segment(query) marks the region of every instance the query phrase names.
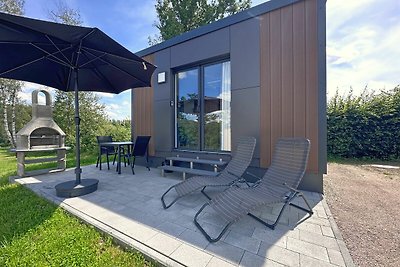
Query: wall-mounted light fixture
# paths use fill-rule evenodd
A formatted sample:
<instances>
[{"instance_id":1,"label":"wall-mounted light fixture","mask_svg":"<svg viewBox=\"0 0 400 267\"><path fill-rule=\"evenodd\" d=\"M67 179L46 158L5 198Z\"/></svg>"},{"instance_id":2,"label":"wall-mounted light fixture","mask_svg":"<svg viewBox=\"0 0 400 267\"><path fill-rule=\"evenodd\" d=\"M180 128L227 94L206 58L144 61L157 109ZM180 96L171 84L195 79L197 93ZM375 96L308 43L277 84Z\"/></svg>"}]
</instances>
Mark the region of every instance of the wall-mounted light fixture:
<instances>
[{"instance_id":1,"label":"wall-mounted light fixture","mask_svg":"<svg viewBox=\"0 0 400 267\"><path fill-rule=\"evenodd\" d=\"M166 81L166 72L160 72L159 74L158 72L157 80L158 84L165 83Z\"/></svg>"}]
</instances>

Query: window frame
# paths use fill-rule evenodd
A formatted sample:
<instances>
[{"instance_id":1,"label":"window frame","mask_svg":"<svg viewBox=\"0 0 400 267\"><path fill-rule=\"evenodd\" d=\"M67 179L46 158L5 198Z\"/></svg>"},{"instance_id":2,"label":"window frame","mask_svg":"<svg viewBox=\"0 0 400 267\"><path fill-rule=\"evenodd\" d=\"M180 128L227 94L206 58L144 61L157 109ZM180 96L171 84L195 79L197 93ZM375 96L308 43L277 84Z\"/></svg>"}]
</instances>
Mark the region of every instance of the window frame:
<instances>
[{"instance_id":1,"label":"window frame","mask_svg":"<svg viewBox=\"0 0 400 267\"><path fill-rule=\"evenodd\" d=\"M205 118L204 109L204 68L214 65L227 62L231 62L231 59L228 57L222 57L222 58L200 62L194 64L188 65L174 69L173 73L174 77L173 91L174 111L174 117L173 121L174 125L174 150L179 151L183 151L203 153L207 153L230 154L232 151L224 150L208 150L204 149L205 145L205 127L204 116ZM198 70L198 83L199 93L198 91L200 105L199 124L198 130L199 142L198 148L196 149L178 148L178 125L177 121L178 109L178 94L179 90L178 85L178 73L194 70ZM231 85L230 92L232 93L231 89L232 87L232 83Z\"/></svg>"}]
</instances>

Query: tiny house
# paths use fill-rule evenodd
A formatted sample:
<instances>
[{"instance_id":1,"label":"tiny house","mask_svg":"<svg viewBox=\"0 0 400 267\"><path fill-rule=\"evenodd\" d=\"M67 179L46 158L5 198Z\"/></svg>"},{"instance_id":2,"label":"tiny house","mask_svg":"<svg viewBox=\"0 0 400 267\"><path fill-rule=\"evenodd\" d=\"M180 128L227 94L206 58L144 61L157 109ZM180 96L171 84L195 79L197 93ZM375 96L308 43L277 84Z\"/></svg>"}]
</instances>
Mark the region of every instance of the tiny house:
<instances>
[{"instance_id":1,"label":"tiny house","mask_svg":"<svg viewBox=\"0 0 400 267\"><path fill-rule=\"evenodd\" d=\"M279 137L305 137L311 140L311 148L306 174L299 188L322 193L323 188L322 179L326 169L326 32L326 0L272 0L262 4L183 34L138 52L136 54L157 65L151 87L132 90L132 135L152 135L148 153L154 166L159 165L165 157L178 155L203 158L228 160L230 155L234 151L237 138L241 136L254 136L258 141L251 166L256 169L267 169L270 163L274 144Z\"/></svg>"}]
</instances>

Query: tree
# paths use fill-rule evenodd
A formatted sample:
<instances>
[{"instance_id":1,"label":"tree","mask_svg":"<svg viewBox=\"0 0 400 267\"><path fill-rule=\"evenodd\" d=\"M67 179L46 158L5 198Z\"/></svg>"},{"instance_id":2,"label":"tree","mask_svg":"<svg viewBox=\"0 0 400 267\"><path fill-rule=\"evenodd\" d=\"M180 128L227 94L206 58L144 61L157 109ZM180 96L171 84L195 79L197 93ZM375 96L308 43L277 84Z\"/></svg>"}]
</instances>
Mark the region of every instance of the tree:
<instances>
[{"instance_id":1,"label":"tree","mask_svg":"<svg viewBox=\"0 0 400 267\"><path fill-rule=\"evenodd\" d=\"M83 23L79 11L71 8L66 4L65 0L58 0L55 4L55 10L50 10L48 13L49 17L52 21L64 24L73 25L82 25Z\"/></svg>"},{"instance_id":2,"label":"tree","mask_svg":"<svg viewBox=\"0 0 400 267\"><path fill-rule=\"evenodd\" d=\"M24 11L24 8L25 0L0 0L0 11L11 14L18 15L23 15Z\"/></svg>"},{"instance_id":3,"label":"tree","mask_svg":"<svg viewBox=\"0 0 400 267\"><path fill-rule=\"evenodd\" d=\"M107 122L104 105L99 103L99 97L93 93L79 92L80 110L80 117L82 121L80 134L81 136L81 146L83 151L91 150L96 145L96 135L99 135L100 130ZM74 112L74 93L68 92L56 91L54 106L54 119L66 133L66 144L73 147L75 146L75 135Z\"/></svg>"},{"instance_id":4,"label":"tree","mask_svg":"<svg viewBox=\"0 0 400 267\"><path fill-rule=\"evenodd\" d=\"M155 7L157 12L158 22L155 22L155 26L160 30L160 35L153 38L149 37L149 44L152 45L196 28L203 25L211 23L215 21L249 8L251 4L251 0L213 0L209 1L205 0L157 0Z\"/></svg>"},{"instance_id":5,"label":"tree","mask_svg":"<svg viewBox=\"0 0 400 267\"><path fill-rule=\"evenodd\" d=\"M18 94L21 90L23 83L19 81L6 79L0 79L0 102L1 104L3 129L8 141L14 148L16 144L16 108L18 101ZM0 11L16 15L22 15L24 12L24 0L0 0Z\"/></svg>"}]
</instances>

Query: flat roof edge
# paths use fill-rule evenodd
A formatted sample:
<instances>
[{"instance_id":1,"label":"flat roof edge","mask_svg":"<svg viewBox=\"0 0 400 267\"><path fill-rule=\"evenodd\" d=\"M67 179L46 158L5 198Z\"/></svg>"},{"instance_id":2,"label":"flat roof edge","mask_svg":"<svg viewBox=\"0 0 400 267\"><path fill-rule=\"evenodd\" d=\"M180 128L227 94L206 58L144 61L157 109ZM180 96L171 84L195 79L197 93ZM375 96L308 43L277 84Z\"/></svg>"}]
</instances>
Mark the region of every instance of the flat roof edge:
<instances>
[{"instance_id":1,"label":"flat roof edge","mask_svg":"<svg viewBox=\"0 0 400 267\"><path fill-rule=\"evenodd\" d=\"M173 46L178 44L224 28L261 15L297 2L304 1L302 0L272 0L256 6L227 17L212 23L204 25L200 27L167 40L163 42L144 49L135 53L138 56L142 57Z\"/></svg>"}]
</instances>

